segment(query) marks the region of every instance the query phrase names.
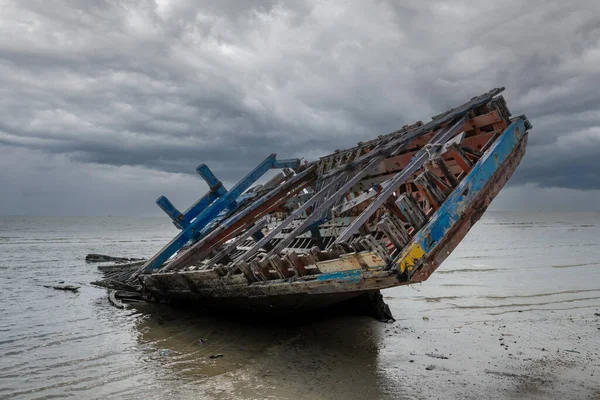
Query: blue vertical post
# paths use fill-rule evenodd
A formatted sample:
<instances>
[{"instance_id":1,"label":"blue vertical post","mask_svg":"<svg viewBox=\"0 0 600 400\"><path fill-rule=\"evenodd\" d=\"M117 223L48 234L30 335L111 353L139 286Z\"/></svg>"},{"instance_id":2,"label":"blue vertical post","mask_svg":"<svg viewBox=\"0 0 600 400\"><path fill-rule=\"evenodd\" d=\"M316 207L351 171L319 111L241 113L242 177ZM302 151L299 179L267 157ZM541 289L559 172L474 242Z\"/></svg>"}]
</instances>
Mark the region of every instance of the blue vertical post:
<instances>
[{"instance_id":1,"label":"blue vertical post","mask_svg":"<svg viewBox=\"0 0 600 400\"><path fill-rule=\"evenodd\" d=\"M156 201L156 203L172 220L175 226L180 229L187 227L188 223L184 219L184 215L164 196L160 196Z\"/></svg>"},{"instance_id":2,"label":"blue vertical post","mask_svg":"<svg viewBox=\"0 0 600 400\"><path fill-rule=\"evenodd\" d=\"M197 217L185 228L168 244L145 264L141 271L150 271L158 268L191 239L200 239L202 229L222 211L233 203L238 197L271 168L273 168L276 158L276 154L271 154L228 192L217 199L205 209L199 213ZM203 173L207 172L203 169Z\"/></svg>"},{"instance_id":3,"label":"blue vertical post","mask_svg":"<svg viewBox=\"0 0 600 400\"><path fill-rule=\"evenodd\" d=\"M224 188L220 180L219 181L206 164L200 164L196 169L197 173L204 179L209 186L210 190L217 192L221 196L228 192Z\"/></svg>"},{"instance_id":4,"label":"blue vertical post","mask_svg":"<svg viewBox=\"0 0 600 400\"><path fill-rule=\"evenodd\" d=\"M156 201L157 205L171 218L175 226L180 229L186 228L194 218L210 205L213 201L227 193L227 191L222 184L204 163L197 168L197 171L209 186L210 191L206 194L183 213L182 213L164 196L159 197Z\"/></svg>"},{"instance_id":5,"label":"blue vertical post","mask_svg":"<svg viewBox=\"0 0 600 400\"><path fill-rule=\"evenodd\" d=\"M209 187L210 191L198 201L185 211L183 221L188 224L202 212L218 198L225 195L227 191L220 181L215 176L206 164L201 164L196 169L199 175L205 180Z\"/></svg>"}]
</instances>

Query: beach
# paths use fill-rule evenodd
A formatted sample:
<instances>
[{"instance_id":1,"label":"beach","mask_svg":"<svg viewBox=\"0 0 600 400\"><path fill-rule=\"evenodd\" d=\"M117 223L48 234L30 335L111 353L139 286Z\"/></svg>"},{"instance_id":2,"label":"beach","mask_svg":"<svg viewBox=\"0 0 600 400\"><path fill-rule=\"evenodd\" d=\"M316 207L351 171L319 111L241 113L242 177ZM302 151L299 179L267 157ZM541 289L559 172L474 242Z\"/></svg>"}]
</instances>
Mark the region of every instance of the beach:
<instances>
[{"instance_id":1,"label":"beach","mask_svg":"<svg viewBox=\"0 0 600 400\"><path fill-rule=\"evenodd\" d=\"M0 343L0 398L153 398L351 399L508 398L563 399L600 398L600 213L518 213L488 212L432 277L424 283L382 291L397 321L386 324L364 316L324 316L315 311L314 318L266 320L252 317L208 316L192 310L175 309L167 305L139 304L123 310L110 306L105 291L88 284L100 276L95 265L83 261L88 252L128 257L149 257L174 235L175 229L166 218L84 218L0 217L1 280ZM82 286L78 293L59 292L42 286L60 281Z\"/></svg>"}]
</instances>

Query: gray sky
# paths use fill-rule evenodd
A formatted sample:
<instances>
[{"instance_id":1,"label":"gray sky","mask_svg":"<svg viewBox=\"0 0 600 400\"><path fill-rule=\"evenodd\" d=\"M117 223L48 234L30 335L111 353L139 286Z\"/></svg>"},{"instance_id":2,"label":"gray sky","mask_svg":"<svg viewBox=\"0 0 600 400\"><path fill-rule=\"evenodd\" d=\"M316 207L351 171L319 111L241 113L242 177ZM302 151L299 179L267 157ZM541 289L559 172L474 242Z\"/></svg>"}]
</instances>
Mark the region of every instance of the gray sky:
<instances>
[{"instance_id":1,"label":"gray sky","mask_svg":"<svg viewBox=\"0 0 600 400\"><path fill-rule=\"evenodd\" d=\"M88 1L0 0L0 215L161 215L153 200L163 193L182 210L208 189L194 168L204 162L229 186L273 151L281 158L302 157L312 160L328 152L430 117L494 87L503 86L513 115L525 113L534 125L525 160L492 207L502 210L600 210L600 3L596 1L336 1L196 1L142 0Z\"/></svg>"}]
</instances>

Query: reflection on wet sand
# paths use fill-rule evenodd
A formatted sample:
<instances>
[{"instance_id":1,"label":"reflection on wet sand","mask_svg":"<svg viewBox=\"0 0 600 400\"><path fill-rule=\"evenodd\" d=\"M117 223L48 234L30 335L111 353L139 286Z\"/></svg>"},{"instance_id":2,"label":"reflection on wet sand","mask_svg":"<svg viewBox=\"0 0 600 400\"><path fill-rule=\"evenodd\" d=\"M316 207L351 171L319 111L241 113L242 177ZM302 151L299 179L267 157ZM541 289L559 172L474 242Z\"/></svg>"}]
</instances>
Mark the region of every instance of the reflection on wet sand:
<instances>
[{"instance_id":1,"label":"reflection on wet sand","mask_svg":"<svg viewBox=\"0 0 600 400\"><path fill-rule=\"evenodd\" d=\"M145 314L136 325L139 335L138 340L142 348L146 349L147 361L159 364L162 369L161 381L170 381L169 386L179 386L179 394L186 395L186 388L213 397L232 398L262 398L272 396L276 398L339 398L350 397L381 398L377 361L382 333L387 325L368 317L326 317L314 319L290 320L238 319L203 316L162 305L144 306L137 309Z\"/></svg>"},{"instance_id":2,"label":"reflection on wet sand","mask_svg":"<svg viewBox=\"0 0 600 400\"><path fill-rule=\"evenodd\" d=\"M3 277L0 281L0 380L0 398L34 399L60 397L83 399L196 399L200 398L353 399L489 398L566 399L600 398L598 350L600 343L600 253L600 214L495 214L489 212L427 283L383 291L397 323L385 324L368 317L324 317L311 321L263 321L198 315L194 310L184 311L161 305L141 305L123 310L110 306L105 291L86 284L99 278L99 273L82 259L89 252L143 256L153 253L173 232L169 221L136 218L54 219L12 219L0 224L0 248L4 254ZM78 293L57 292L41 285L62 280L82 286ZM571 227L593 222L594 226L572 233ZM520 231L514 223L531 222L534 226Z\"/></svg>"}]
</instances>

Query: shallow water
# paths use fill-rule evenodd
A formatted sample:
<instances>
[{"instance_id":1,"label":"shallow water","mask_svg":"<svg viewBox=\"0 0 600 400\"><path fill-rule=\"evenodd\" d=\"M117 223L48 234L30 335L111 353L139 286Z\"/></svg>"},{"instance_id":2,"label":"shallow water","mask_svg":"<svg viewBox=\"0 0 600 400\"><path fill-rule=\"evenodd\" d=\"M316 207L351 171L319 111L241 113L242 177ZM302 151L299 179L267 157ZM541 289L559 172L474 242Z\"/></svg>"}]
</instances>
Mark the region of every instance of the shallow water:
<instances>
[{"instance_id":1,"label":"shallow water","mask_svg":"<svg viewBox=\"0 0 600 400\"><path fill-rule=\"evenodd\" d=\"M166 218L80 218L0 217L0 398L50 398L54 397L93 398L267 398L419 398L476 395L478 390L491 390L486 397L563 397L580 398L600 394L596 383L600 368L598 359L600 319L593 315L600 307L600 213L487 213L438 271L426 283L385 290L384 295L398 321L394 324L383 324L366 317L343 317L271 324L260 321L234 321L150 304L119 311L109 305L105 291L88 284L100 276L94 265L84 263L87 252L132 257L149 257L174 235L175 229ZM61 281L82 286L78 293L55 291L41 285ZM510 350L499 347L505 335L515 338ZM432 357L442 351L449 359ZM536 378L524 385L524 376ZM535 385L545 379L555 383ZM436 362L433 371L423 369Z\"/></svg>"}]
</instances>

